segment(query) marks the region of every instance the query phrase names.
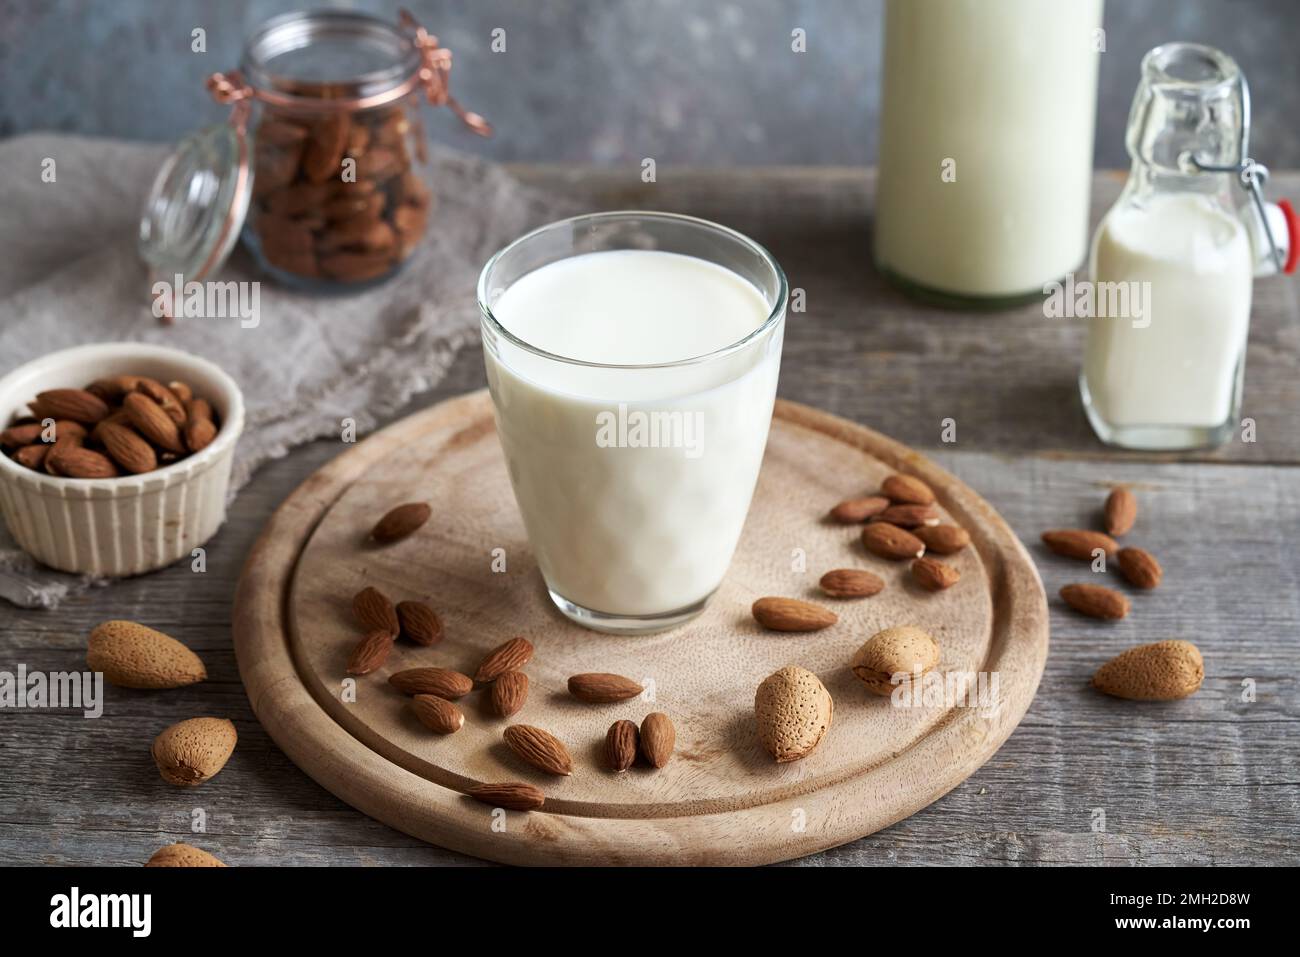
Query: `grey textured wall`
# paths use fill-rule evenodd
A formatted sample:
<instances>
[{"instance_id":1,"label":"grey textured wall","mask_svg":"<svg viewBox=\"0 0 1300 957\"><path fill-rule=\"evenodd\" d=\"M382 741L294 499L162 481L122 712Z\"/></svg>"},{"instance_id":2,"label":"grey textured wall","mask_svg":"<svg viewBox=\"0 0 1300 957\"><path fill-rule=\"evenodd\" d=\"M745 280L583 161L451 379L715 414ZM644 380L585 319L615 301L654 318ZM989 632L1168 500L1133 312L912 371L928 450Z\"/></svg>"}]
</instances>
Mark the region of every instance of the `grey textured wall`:
<instances>
[{"instance_id":1,"label":"grey textured wall","mask_svg":"<svg viewBox=\"0 0 1300 957\"><path fill-rule=\"evenodd\" d=\"M503 160L617 163L652 155L662 164L863 164L875 160L882 0L407 0L408 7L456 53L453 87L466 103L493 119L500 132L491 142L476 142L445 115L430 123L440 140ZM165 141L222 115L202 90L206 73L235 66L243 37L267 16L316 3L263 0L0 0L0 136L43 128ZM1147 48L1172 38L1216 43L1238 58L1252 81L1256 106L1255 156L1272 166L1300 166L1300 60L1294 52L1300 21L1298 0L1108 0L1107 50L1102 62L1097 152L1099 164L1124 167L1123 130L1140 56ZM399 1L362 0L345 6L392 15ZM208 53L190 53L190 31L198 25L207 29ZM790 53L790 30L807 30L808 53ZM490 53L490 33L496 26L506 29L507 52Z\"/></svg>"}]
</instances>

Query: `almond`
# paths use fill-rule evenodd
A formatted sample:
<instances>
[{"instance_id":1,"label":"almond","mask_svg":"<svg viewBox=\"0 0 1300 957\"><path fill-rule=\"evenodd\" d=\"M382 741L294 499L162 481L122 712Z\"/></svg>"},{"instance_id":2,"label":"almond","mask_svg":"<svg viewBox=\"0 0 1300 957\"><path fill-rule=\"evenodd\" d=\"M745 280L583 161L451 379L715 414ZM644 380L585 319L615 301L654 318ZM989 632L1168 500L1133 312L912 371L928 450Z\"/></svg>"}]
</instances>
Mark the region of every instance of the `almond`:
<instances>
[{"instance_id":1,"label":"almond","mask_svg":"<svg viewBox=\"0 0 1300 957\"><path fill-rule=\"evenodd\" d=\"M572 760L565 746L551 734L539 728L526 725L512 725L506 729L503 736L506 743L517 756L542 771L556 775L566 776L572 774Z\"/></svg>"},{"instance_id":2,"label":"almond","mask_svg":"<svg viewBox=\"0 0 1300 957\"><path fill-rule=\"evenodd\" d=\"M206 669L198 656L182 643L165 634L132 621L110 620L95 627L88 638L87 665L93 672L102 672L106 681L117 686L140 689L158 689L183 687L207 679Z\"/></svg>"},{"instance_id":3,"label":"almond","mask_svg":"<svg viewBox=\"0 0 1300 957\"><path fill-rule=\"evenodd\" d=\"M183 398L183 403L187 417L187 421L204 420L215 423L215 417L210 403L205 399L198 397L194 398Z\"/></svg>"},{"instance_id":4,"label":"almond","mask_svg":"<svg viewBox=\"0 0 1300 957\"><path fill-rule=\"evenodd\" d=\"M858 569L838 569L826 572L821 578L819 583L823 592L832 598L853 598L873 596L883 590L885 583L880 577L869 571Z\"/></svg>"},{"instance_id":5,"label":"almond","mask_svg":"<svg viewBox=\"0 0 1300 957\"><path fill-rule=\"evenodd\" d=\"M30 445L40 440L43 428L42 423L34 422L13 426L0 432L0 446L7 448L16 448Z\"/></svg>"},{"instance_id":6,"label":"almond","mask_svg":"<svg viewBox=\"0 0 1300 957\"><path fill-rule=\"evenodd\" d=\"M475 682L486 683L494 681L504 673L519 669L532 658L534 650L532 644L522 637L516 637L498 646L483 659L474 676Z\"/></svg>"},{"instance_id":7,"label":"almond","mask_svg":"<svg viewBox=\"0 0 1300 957\"><path fill-rule=\"evenodd\" d=\"M1091 562L1095 550L1100 549L1109 557L1119 549L1118 543L1108 535L1093 531L1077 529L1065 529L1043 532L1042 541L1054 552L1062 556Z\"/></svg>"},{"instance_id":8,"label":"almond","mask_svg":"<svg viewBox=\"0 0 1300 957\"><path fill-rule=\"evenodd\" d=\"M829 513L831 519L837 522L845 524L854 524L863 522L887 508L890 504L889 500L881 495L847 500L836 505Z\"/></svg>"},{"instance_id":9,"label":"almond","mask_svg":"<svg viewBox=\"0 0 1300 957\"><path fill-rule=\"evenodd\" d=\"M447 699L457 699L469 693L473 687L473 680L462 673L449 669L437 667L419 667L396 672L389 676L388 682L401 693L411 695L432 695Z\"/></svg>"},{"instance_id":10,"label":"almond","mask_svg":"<svg viewBox=\"0 0 1300 957\"><path fill-rule=\"evenodd\" d=\"M385 630L375 630L368 633L355 647L349 657L347 665L347 673L354 675L363 675L371 672L382 666L388 658L394 643L394 634Z\"/></svg>"},{"instance_id":11,"label":"almond","mask_svg":"<svg viewBox=\"0 0 1300 957\"><path fill-rule=\"evenodd\" d=\"M167 383L167 388L183 403L187 404L186 412L188 413L188 403L194 398L192 389L187 383L178 380L174 380Z\"/></svg>"},{"instance_id":12,"label":"almond","mask_svg":"<svg viewBox=\"0 0 1300 957\"><path fill-rule=\"evenodd\" d=\"M619 675L606 673L585 673L572 676L568 679L568 688L571 695L586 703L611 703L626 700L642 693L644 689L642 685L631 679Z\"/></svg>"},{"instance_id":13,"label":"almond","mask_svg":"<svg viewBox=\"0 0 1300 957\"><path fill-rule=\"evenodd\" d=\"M368 631L385 631L394 639L401 631L397 611L389 598L373 586L368 586L355 595L352 606L354 615L362 627Z\"/></svg>"},{"instance_id":14,"label":"almond","mask_svg":"<svg viewBox=\"0 0 1300 957\"><path fill-rule=\"evenodd\" d=\"M1104 586L1092 584L1071 584L1061 588L1060 593L1063 600L1073 609L1090 617L1107 620L1118 620L1126 616L1130 607L1129 600L1123 594Z\"/></svg>"},{"instance_id":15,"label":"almond","mask_svg":"<svg viewBox=\"0 0 1300 957\"><path fill-rule=\"evenodd\" d=\"M899 504L893 505L872 517L871 521L887 523L903 528L912 528L938 525L941 520L939 513L935 507L930 505Z\"/></svg>"},{"instance_id":16,"label":"almond","mask_svg":"<svg viewBox=\"0 0 1300 957\"><path fill-rule=\"evenodd\" d=\"M66 418L85 424L93 424L106 416L109 411L107 404L97 396L85 390L64 388L44 391L38 394L36 400L40 411L39 418L51 417L55 419Z\"/></svg>"},{"instance_id":17,"label":"almond","mask_svg":"<svg viewBox=\"0 0 1300 957\"><path fill-rule=\"evenodd\" d=\"M187 414L179 397L169 388L156 380L146 377L139 377L134 390L145 395L151 399L179 426L185 426L187 419Z\"/></svg>"},{"instance_id":18,"label":"almond","mask_svg":"<svg viewBox=\"0 0 1300 957\"><path fill-rule=\"evenodd\" d=\"M397 604L396 611L400 625L401 635L411 641L424 646L431 646L440 642L443 637L442 623L436 613L427 605L414 601L404 601Z\"/></svg>"},{"instance_id":19,"label":"almond","mask_svg":"<svg viewBox=\"0 0 1300 957\"><path fill-rule=\"evenodd\" d=\"M798 666L786 666L768 677L758 687L755 698L755 713L760 743L781 764L806 757L824 737L832 722L834 706L828 691L814 674Z\"/></svg>"},{"instance_id":20,"label":"almond","mask_svg":"<svg viewBox=\"0 0 1300 957\"><path fill-rule=\"evenodd\" d=\"M520 811L534 810L543 806L545 798L543 792L534 786L523 782L506 782L494 784L481 784L470 789L467 794L476 800L491 806Z\"/></svg>"},{"instance_id":21,"label":"almond","mask_svg":"<svg viewBox=\"0 0 1300 957\"><path fill-rule=\"evenodd\" d=\"M65 474L62 470L62 457L73 449L80 448L83 443L83 437L73 432L56 428L56 438L45 457L44 462L44 468L47 473L52 475L61 476Z\"/></svg>"},{"instance_id":22,"label":"almond","mask_svg":"<svg viewBox=\"0 0 1300 957\"><path fill-rule=\"evenodd\" d=\"M515 670L504 673L492 683L490 694L491 705L495 713L502 717L509 717L520 711L526 702L529 688L529 679L524 672Z\"/></svg>"},{"instance_id":23,"label":"almond","mask_svg":"<svg viewBox=\"0 0 1300 957\"><path fill-rule=\"evenodd\" d=\"M94 380L85 387L85 391L89 392L109 405L119 403L124 392L134 389L134 377L120 376ZM129 386L126 380L131 379Z\"/></svg>"},{"instance_id":24,"label":"almond","mask_svg":"<svg viewBox=\"0 0 1300 957\"><path fill-rule=\"evenodd\" d=\"M942 555L955 554L970 544L970 534L963 527L947 524L918 526L912 533L924 544L927 551Z\"/></svg>"},{"instance_id":25,"label":"almond","mask_svg":"<svg viewBox=\"0 0 1300 957\"><path fill-rule=\"evenodd\" d=\"M957 583L960 578L958 570L949 565L928 557L922 557L912 562L911 571L914 580L922 587L931 591L938 591L948 588Z\"/></svg>"},{"instance_id":26,"label":"almond","mask_svg":"<svg viewBox=\"0 0 1300 957\"><path fill-rule=\"evenodd\" d=\"M108 457L92 450L76 445L60 448L56 447L47 456L47 461L57 453L58 458L55 466L58 474L69 478L90 479L114 478L119 475L118 469Z\"/></svg>"},{"instance_id":27,"label":"almond","mask_svg":"<svg viewBox=\"0 0 1300 957\"><path fill-rule=\"evenodd\" d=\"M413 533L426 523L431 514L431 506L422 502L401 504L387 512L376 524L370 532L370 538L380 544L389 544L402 539Z\"/></svg>"},{"instance_id":28,"label":"almond","mask_svg":"<svg viewBox=\"0 0 1300 957\"><path fill-rule=\"evenodd\" d=\"M924 554L925 547L922 541L910 532L889 523L873 523L864 528L861 536L864 545L869 552L879 557L895 561L919 558Z\"/></svg>"},{"instance_id":29,"label":"almond","mask_svg":"<svg viewBox=\"0 0 1300 957\"><path fill-rule=\"evenodd\" d=\"M639 742L641 754L651 766L658 769L664 767L671 757L675 746L675 728L667 715L661 712L654 712L644 718L640 729Z\"/></svg>"},{"instance_id":30,"label":"almond","mask_svg":"<svg viewBox=\"0 0 1300 957\"><path fill-rule=\"evenodd\" d=\"M1121 548L1116 557L1120 570L1131 585L1143 589L1153 589L1161 583L1163 575L1162 568L1154 556L1148 551L1134 547Z\"/></svg>"},{"instance_id":31,"label":"almond","mask_svg":"<svg viewBox=\"0 0 1300 957\"><path fill-rule=\"evenodd\" d=\"M787 632L805 632L819 630L834 624L839 620L834 612L814 604L796 599L780 597L765 597L754 602L751 609L753 617L762 627L772 630Z\"/></svg>"},{"instance_id":32,"label":"almond","mask_svg":"<svg viewBox=\"0 0 1300 957\"><path fill-rule=\"evenodd\" d=\"M1188 696L1199 689L1204 679L1204 666L1202 656L1194 644L1181 640L1167 640L1131 648L1100 667L1092 679L1092 686L1108 695L1135 700L1172 700Z\"/></svg>"},{"instance_id":33,"label":"almond","mask_svg":"<svg viewBox=\"0 0 1300 957\"><path fill-rule=\"evenodd\" d=\"M607 767L618 774L627 771L635 761L639 745L639 732L636 724L629 720L618 720L611 725L606 735L604 749L604 759Z\"/></svg>"},{"instance_id":34,"label":"almond","mask_svg":"<svg viewBox=\"0 0 1300 957\"><path fill-rule=\"evenodd\" d=\"M199 717L182 721L167 728L156 737L151 748L151 754L164 780L177 786L196 786L209 780L223 768L233 752L237 742L237 733L231 720L211 717Z\"/></svg>"},{"instance_id":35,"label":"almond","mask_svg":"<svg viewBox=\"0 0 1300 957\"><path fill-rule=\"evenodd\" d=\"M426 728L439 734L450 734L459 730L464 725L464 716L458 707L445 699L436 695L418 694L412 698L412 705L417 717Z\"/></svg>"},{"instance_id":36,"label":"almond","mask_svg":"<svg viewBox=\"0 0 1300 957\"><path fill-rule=\"evenodd\" d=\"M1111 491L1106 500L1104 507L1104 518L1105 530L1110 536L1119 537L1128 533L1134 525L1137 517L1137 501L1131 491L1123 487L1118 487Z\"/></svg>"},{"instance_id":37,"label":"almond","mask_svg":"<svg viewBox=\"0 0 1300 957\"><path fill-rule=\"evenodd\" d=\"M146 862L145 867L226 867L227 865L211 854L191 845L182 842L178 842L159 849Z\"/></svg>"},{"instance_id":38,"label":"almond","mask_svg":"<svg viewBox=\"0 0 1300 957\"><path fill-rule=\"evenodd\" d=\"M51 447L44 444L39 443L22 447L13 453L13 460L28 468L39 471L42 467Z\"/></svg>"},{"instance_id":39,"label":"almond","mask_svg":"<svg viewBox=\"0 0 1300 957\"><path fill-rule=\"evenodd\" d=\"M196 418L186 422L183 435L185 444L191 453L196 453L210 445L218 433L218 429L211 419L203 418Z\"/></svg>"},{"instance_id":40,"label":"almond","mask_svg":"<svg viewBox=\"0 0 1300 957\"><path fill-rule=\"evenodd\" d=\"M882 483L881 492L894 503L924 505L932 505L935 501L935 495L928 485L913 476L895 474L886 478Z\"/></svg>"},{"instance_id":41,"label":"almond","mask_svg":"<svg viewBox=\"0 0 1300 957\"><path fill-rule=\"evenodd\" d=\"M124 471L135 474L139 474L156 469L158 464L157 456L152 446L127 426L104 420L95 429L95 437L105 448L109 455Z\"/></svg>"},{"instance_id":42,"label":"almond","mask_svg":"<svg viewBox=\"0 0 1300 957\"><path fill-rule=\"evenodd\" d=\"M156 446L164 450L180 454L186 451L178 424L155 402L140 392L132 392L124 396L123 407L131 423L139 433Z\"/></svg>"},{"instance_id":43,"label":"almond","mask_svg":"<svg viewBox=\"0 0 1300 957\"><path fill-rule=\"evenodd\" d=\"M897 684L907 681L915 681L938 666L940 655L939 647L928 633L914 626L896 626L878 632L859 648L851 661L851 671L873 694L890 696Z\"/></svg>"}]
</instances>

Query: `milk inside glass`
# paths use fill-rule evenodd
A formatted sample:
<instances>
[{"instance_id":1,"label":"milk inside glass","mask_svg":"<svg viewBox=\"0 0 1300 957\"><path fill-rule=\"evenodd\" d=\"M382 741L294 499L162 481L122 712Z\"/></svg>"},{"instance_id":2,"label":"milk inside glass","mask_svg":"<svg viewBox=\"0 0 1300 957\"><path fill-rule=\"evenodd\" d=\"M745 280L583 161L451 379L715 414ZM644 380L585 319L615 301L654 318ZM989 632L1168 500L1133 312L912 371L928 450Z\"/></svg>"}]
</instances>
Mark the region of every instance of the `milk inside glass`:
<instances>
[{"instance_id":1,"label":"milk inside glass","mask_svg":"<svg viewBox=\"0 0 1300 957\"><path fill-rule=\"evenodd\" d=\"M775 396L781 343L780 322L748 344L727 350L767 324L774 304L748 280L713 261L658 249L617 249L582 253L552 261L520 276L493 298L490 311L500 325L525 345L485 334L487 372L513 488L538 564L556 603L574 618L670 619L683 610L698 609L724 578L744 522L762 459Z\"/></svg>"},{"instance_id":2,"label":"milk inside glass","mask_svg":"<svg viewBox=\"0 0 1300 957\"><path fill-rule=\"evenodd\" d=\"M1087 243L1102 0L887 0L879 168L876 196L875 255L879 268L911 288L962 300L992 300L1041 295L1043 285L1067 274L1084 259Z\"/></svg>"}]
</instances>

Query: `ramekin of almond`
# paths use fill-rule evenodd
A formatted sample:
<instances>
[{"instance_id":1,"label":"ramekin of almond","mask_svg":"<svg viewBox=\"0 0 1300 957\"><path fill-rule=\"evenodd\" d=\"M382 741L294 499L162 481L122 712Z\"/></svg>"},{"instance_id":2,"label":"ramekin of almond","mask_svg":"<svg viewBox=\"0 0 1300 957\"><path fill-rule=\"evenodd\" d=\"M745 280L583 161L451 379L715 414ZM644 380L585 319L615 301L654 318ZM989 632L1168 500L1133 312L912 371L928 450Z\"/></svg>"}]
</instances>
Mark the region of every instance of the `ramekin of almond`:
<instances>
[{"instance_id":1,"label":"ramekin of almond","mask_svg":"<svg viewBox=\"0 0 1300 957\"><path fill-rule=\"evenodd\" d=\"M138 343L103 343L62 350L23 365L0 380L0 513L17 543L35 559L58 570L107 576L138 574L168 565L205 543L223 523L235 443L243 427L243 396L230 376L206 360L175 349Z\"/></svg>"}]
</instances>

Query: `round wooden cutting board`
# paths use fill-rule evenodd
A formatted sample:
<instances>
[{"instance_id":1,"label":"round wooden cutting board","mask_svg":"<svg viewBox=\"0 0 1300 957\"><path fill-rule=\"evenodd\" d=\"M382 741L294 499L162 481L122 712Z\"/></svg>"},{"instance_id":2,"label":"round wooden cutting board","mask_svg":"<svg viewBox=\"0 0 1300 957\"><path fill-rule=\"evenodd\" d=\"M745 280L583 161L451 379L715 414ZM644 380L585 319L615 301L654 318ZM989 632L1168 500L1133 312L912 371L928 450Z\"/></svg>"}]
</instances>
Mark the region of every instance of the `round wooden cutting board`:
<instances>
[{"instance_id":1,"label":"round wooden cutting board","mask_svg":"<svg viewBox=\"0 0 1300 957\"><path fill-rule=\"evenodd\" d=\"M333 460L300 486L275 513L247 562L237 594L234 635L239 667L255 713L279 746L312 778L359 810L423 840L496 861L530 864L756 864L791 859L865 836L922 808L961 782L994 753L1026 712L1042 673L1048 648L1047 602L1036 569L1012 531L979 495L917 453L870 430L808 407L778 401L753 505L729 575L703 615L675 631L640 637L599 634L572 624L551 607L523 532L485 391L449 400L391 426ZM916 474L931 485L950 519L970 531L974 545L949 559L963 577L940 594L917 589L903 564L884 562L863 551L856 526L830 525L823 516L838 500L870 493L895 469ZM481 689L460 700L466 725L448 737L427 732L386 677L396 670L431 664L471 673L487 650L518 634L536 646L528 704L510 720L495 717ZM942 648L940 671L996 673L996 698L977 707L938 700L904 708L867 692L847 668L853 652L878 629L910 623L930 631ZM803 761L778 766L759 745L754 728L753 693L765 675L795 663L819 675L835 700L833 725L818 748ZM426 649L400 640L383 669L348 683L344 663L361 635L350 611L352 595L372 584L395 600L426 600L443 618L446 640ZM600 767L605 731L616 718L639 720L652 711L666 711L677 728L677 752L662 771L640 766L617 776ZM822 632L798 635L762 631L750 617L750 604L765 594L812 598L835 608L841 620ZM576 762L572 777L552 778L520 762L501 740L510 722L542 726L566 743ZM569 674L610 671L644 682L647 695L614 705L582 705L566 693ZM433 504L433 518L414 536L382 548L364 543L370 527L393 504L417 500ZM548 795L543 810L525 813L496 810L464 796L478 782L531 781ZM838 602L818 597L820 574L839 567L872 568L889 583L875 598Z\"/></svg>"}]
</instances>

